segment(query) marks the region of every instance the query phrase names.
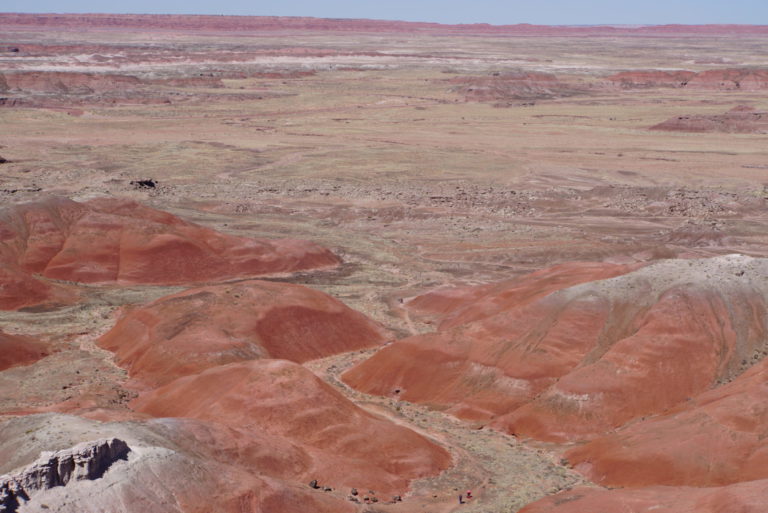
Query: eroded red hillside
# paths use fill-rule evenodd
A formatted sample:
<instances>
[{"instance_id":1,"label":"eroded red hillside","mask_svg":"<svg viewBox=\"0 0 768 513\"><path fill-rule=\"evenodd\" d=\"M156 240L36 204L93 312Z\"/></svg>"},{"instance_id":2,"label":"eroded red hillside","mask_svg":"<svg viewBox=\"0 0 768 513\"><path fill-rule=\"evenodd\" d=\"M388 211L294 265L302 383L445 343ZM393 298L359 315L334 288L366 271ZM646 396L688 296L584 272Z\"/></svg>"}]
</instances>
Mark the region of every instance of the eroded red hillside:
<instances>
[{"instance_id":1,"label":"eroded red hillside","mask_svg":"<svg viewBox=\"0 0 768 513\"><path fill-rule=\"evenodd\" d=\"M618 277L560 289L526 303L498 309L493 315L397 342L343 375L346 382L360 390L385 396L397 390L402 398L443 408L461 417L483 421L518 435L554 441L591 439L640 417L657 414L682 403L724 379L730 379L744 370L743 360L764 349L765 291L748 277L766 272L764 262L737 256L692 261L664 261ZM494 305L493 294L485 300Z\"/></svg>"},{"instance_id":2,"label":"eroded red hillside","mask_svg":"<svg viewBox=\"0 0 768 513\"><path fill-rule=\"evenodd\" d=\"M142 83L138 78L126 75L104 74L73 72L36 71L32 72L0 73L0 92L17 91L44 93L85 94L138 87Z\"/></svg>"},{"instance_id":3,"label":"eroded red hillside","mask_svg":"<svg viewBox=\"0 0 768 513\"><path fill-rule=\"evenodd\" d=\"M35 362L49 354L47 345L27 337L15 336L0 331L0 371L13 367L27 365Z\"/></svg>"},{"instance_id":4,"label":"eroded red hillside","mask_svg":"<svg viewBox=\"0 0 768 513\"><path fill-rule=\"evenodd\" d=\"M311 457L310 472L323 482L331 485L370 488L387 493L403 493L411 479L435 474L449 466L450 457L444 450L411 431L365 412L300 365L282 360L257 360L211 368L197 375L184 377L144 395L132 403L135 410L157 417L183 417L215 422L240 430L256 430L280 437L303 448Z\"/></svg>"},{"instance_id":5,"label":"eroded red hillside","mask_svg":"<svg viewBox=\"0 0 768 513\"><path fill-rule=\"evenodd\" d=\"M278 358L300 362L378 345L387 340L387 333L381 327L327 294L298 285L260 281L250 281L193 289L162 298L147 305L127 312L111 331L100 339L100 346L116 353L117 364L129 369L129 374L151 385L166 384L183 375L194 374L213 366L257 358Z\"/></svg>"},{"instance_id":6,"label":"eroded red hillside","mask_svg":"<svg viewBox=\"0 0 768 513\"><path fill-rule=\"evenodd\" d=\"M666 414L643 421L569 451L566 457L581 471L598 483L613 486L643 486L658 485L681 486L719 486L760 479L768 479L768 443L764 436L768 423L768 361L762 360L732 382L692 398Z\"/></svg>"},{"instance_id":7,"label":"eroded red hillside","mask_svg":"<svg viewBox=\"0 0 768 513\"><path fill-rule=\"evenodd\" d=\"M265 240L231 236L183 220L170 214L143 206L131 201L109 198L79 203L65 199L56 199L13 207L5 210L0 217L0 259L7 270L2 304L9 309L53 300L52 286L38 281L32 276L88 283L150 284L181 284L331 267L340 262L329 250L307 241L291 239Z\"/></svg>"}]
</instances>

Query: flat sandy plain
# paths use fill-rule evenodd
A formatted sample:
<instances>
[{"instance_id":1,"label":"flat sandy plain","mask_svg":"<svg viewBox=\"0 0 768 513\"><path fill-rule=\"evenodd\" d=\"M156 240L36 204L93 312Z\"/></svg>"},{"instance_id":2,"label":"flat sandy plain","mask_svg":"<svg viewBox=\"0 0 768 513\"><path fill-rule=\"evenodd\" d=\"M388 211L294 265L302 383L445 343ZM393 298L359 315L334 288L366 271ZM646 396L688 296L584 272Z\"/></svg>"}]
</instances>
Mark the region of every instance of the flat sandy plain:
<instances>
[{"instance_id":1,"label":"flat sandy plain","mask_svg":"<svg viewBox=\"0 0 768 513\"><path fill-rule=\"evenodd\" d=\"M646 84L627 86L608 77L631 70L696 71L768 68L768 34L666 34L528 35L339 32L319 30L246 31L44 27L0 23L0 72L37 77L0 93L0 190L3 207L60 195L79 201L108 196L129 198L228 234L255 237L299 237L322 244L344 259L340 269L284 278L328 293L403 337L435 330L428 319L412 318L400 303L442 285L490 283L562 263L578 261L625 263L737 253L768 257L768 135L761 133L663 131L650 128L673 117L720 115L738 106L768 111L768 85L745 88L716 83L696 88ZM462 507L461 511L511 511L585 479L560 463L559 446L524 443L425 408L361 394L341 385L335 376L367 354L355 352L305 364L361 405L440 441L460 463L440 476L414 483L411 493L422 512L454 509L456 490L485 488L477 502ZM106 403L117 409L132 392L121 389L121 371L111 366L111 356L91 343L112 326L116 307L146 302L181 288L157 287L83 287L85 305L48 312L0 312L3 330L74 347L47 358L45 368L24 367L0 382L0 414L42 408L69 399L81 389L100 386ZM136 82L92 86L86 77L80 89L44 77L55 72L137 77ZM383 511L412 511L406 503L377 506ZM153 187L138 187L137 180L154 180Z\"/></svg>"}]
</instances>

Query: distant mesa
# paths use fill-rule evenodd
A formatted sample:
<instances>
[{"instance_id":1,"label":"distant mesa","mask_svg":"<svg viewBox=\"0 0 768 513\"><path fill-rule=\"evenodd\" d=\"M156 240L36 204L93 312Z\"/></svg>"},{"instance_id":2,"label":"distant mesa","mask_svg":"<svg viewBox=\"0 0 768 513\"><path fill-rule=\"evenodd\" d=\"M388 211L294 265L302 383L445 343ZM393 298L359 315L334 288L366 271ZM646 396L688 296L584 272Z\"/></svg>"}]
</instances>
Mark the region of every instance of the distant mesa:
<instances>
[{"instance_id":1,"label":"distant mesa","mask_svg":"<svg viewBox=\"0 0 768 513\"><path fill-rule=\"evenodd\" d=\"M159 299L147 305L128 311L117 323L114 328L100 339L99 345L116 353L117 364L129 369L130 375L154 386L168 383L181 376L198 373L213 366L261 358L287 359L298 363L335 354L382 345L389 337L388 333L375 323L327 294L299 285L261 281L250 281L232 284L195 288Z\"/></svg>"},{"instance_id":2,"label":"distant mesa","mask_svg":"<svg viewBox=\"0 0 768 513\"><path fill-rule=\"evenodd\" d=\"M231 236L183 220L170 214L126 200L106 198L79 203L66 199L54 199L7 208L0 213L0 260L3 264L2 271L3 286L0 290L0 308L13 309L48 303L67 293L59 291L60 284L52 284L44 279L89 283L141 284L180 284L205 282L278 273L331 268L339 264L339 259L328 250L308 241L291 239L266 240Z\"/></svg>"},{"instance_id":3,"label":"distant mesa","mask_svg":"<svg viewBox=\"0 0 768 513\"><path fill-rule=\"evenodd\" d=\"M561 81L554 75L546 73L520 71L518 72L494 73L488 76L454 78L449 81L453 85L452 90L464 96L466 101L472 101L490 103L500 107L570 96L584 94L586 90L575 85Z\"/></svg>"},{"instance_id":4,"label":"distant mesa","mask_svg":"<svg viewBox=\"0 0 768 513\"><path fill-rule=\"evenodd\" d=\"M207 76L175 77L152 79L143 79L132 75L109 73L99 73L68 71L54 71L16 71L0 73L0 92L21 93L33 93L79 95L91 95L97 93L122 92L138 89L146 85L158 86L223 88L224 85L219 77Z\"/></svg>"},{"instance_id":5,"label":"distant mesa","mask_svg":"<svg viewBox=\"0 0 768 513\"><path fill-rule=\"evenodd\" d=\"M343 375L344 381L363 392L386 395L399 388L402 399L429 404L462 418L478 420L517 435L557 442L592 440L648 415L655 415L680 406L719 383L737 378L765 350L766 298L768 294L761 277L768 276L768 261L735 255L709 259L661 261L636 270L626 265L591 269L597 281L582 280L581 284L551 281L559 273L551 269L486 291L446 311L444 323L436 333L412 337L393 343ZM545 295L530 294L518 299L514 289L536 290L536 280L549 292Z\"/></svg>"},{"instance_id":6,"label":"distant mesa","mask_svg":"<svg viewBox=\"0 0 768 513\"><path fill-rule=\"evenodd\" d=\"M0 73L0 92L12 92L19 91L41 93L89 94L96 93L135 87L142 82L136 77L124 75L54 71L25 71L23 72L10 72Z\"/></svg>"},{"instance_id":7,"label":"distant mesa","mask_svg":"<svg viewBox=\"0 0 768 513\"><path fill-rule=\"evenodd\" d=\"M75 287L69 285L50 282L36 277L3 258L2 243L0 241L0 261L4 262L0 267L0 310L49 310L76 303L80 297Z\"/></svg>"},{"instance_id":8,"label":"distant mesa","mask_svg":"<svg viewBox=\"0 0 768 513\"><path fill-rule=\"evenodd\" d=\"M677 132L690 132L697 133L712 132L735 133L750 133L763 134L768 133L768 111L759 111L751 107L742 105L734 108L723 114L711 115L688 115L676 116L651 127L650 129Z\"/></svg>"},{"instance_id":9,"label":"distant mesa","mask_svg":"<svg viewBox=\"0 0 768 513\"><path fill-rule=\"evenodd\" d=\"M309 32L414 33L440 35L559 36L619 35L641 35L665 37L681 34L697 34L701 35L766 34L768 29L765 25L653 25L629 26L548 26L527 24L505 25L478 24L445 25L436 23L359 19L328 19L305 17L237 16L192 15L80 14L39 14L1 13L0 25L11 28L58 28L67 29L106 28L113 30L165 31L169 30L246 32L285 31Z\"/></svg>"}]
</instances>

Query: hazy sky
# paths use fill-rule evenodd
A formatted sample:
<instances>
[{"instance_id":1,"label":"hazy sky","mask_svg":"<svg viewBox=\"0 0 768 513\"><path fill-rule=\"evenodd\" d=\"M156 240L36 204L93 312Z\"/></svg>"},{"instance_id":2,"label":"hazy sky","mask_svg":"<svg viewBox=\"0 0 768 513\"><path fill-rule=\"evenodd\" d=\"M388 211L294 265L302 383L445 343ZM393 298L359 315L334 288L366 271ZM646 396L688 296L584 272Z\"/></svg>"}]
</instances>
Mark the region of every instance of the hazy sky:
<instances>
[{"instance_id":1,"label":"hazy sky","mask_svg":"<svg viewBox=\"0 0 768 513\"><path fill-rule=\"evenodd\" d=\"M222 14L251 15L309 16L335 18L363 18L454 23L478 23L506 24L523 23L546 24L650 24L681 23L685 24L718 23L768 24L768 0L493 0L243 0L0 0L0 12L72 12Z\"/></svg>"}]
</instances>

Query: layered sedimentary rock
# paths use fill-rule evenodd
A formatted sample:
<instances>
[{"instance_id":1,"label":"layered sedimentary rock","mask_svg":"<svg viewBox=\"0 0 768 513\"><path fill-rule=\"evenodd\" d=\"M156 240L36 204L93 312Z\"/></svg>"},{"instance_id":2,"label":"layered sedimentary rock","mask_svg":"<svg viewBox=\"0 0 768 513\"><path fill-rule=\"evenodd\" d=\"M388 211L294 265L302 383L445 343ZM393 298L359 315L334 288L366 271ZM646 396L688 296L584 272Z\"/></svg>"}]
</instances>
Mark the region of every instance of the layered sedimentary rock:
<instances>
[{"instance_id":1,"label":"layered sedimentary rock","mask_svg":"<svg viewBox=\"0 0 768 513\"><path fill-rule=\"evenodd\" d=\"M65 199L57 199L7 208L0 216L0 261L3 265L3 282L0 291L0 308L11 309L56 301L58 286L38 279L34 275L52 279L89 283L146 284L181 284L332 267L340 262L330 251L308 241L289 239L267 240L230 236L183 220L170 214L143 206L135 202L110 198L79 203Z\"/></svg>"},{"instance_id":2,"label":"layered sedimentary rock","mask_svg":"<svg viewBox=\"0 0 768 513\"><path fill-rule=\"evenodd\" d=\"M721 486L746 481L768 479L768 443L764 435L768 427L768 360L761 361L729 383L691 398L665 414L639 422L569 451L567 457L575 467L598 483L613 486L628 486L632 487L656 485L681 486Z\"/></svg>"},{"instance_id":3,"label":"layered sedimentary rock","mask_svg":"<svg viewBox=\"0 0 768 513\"><path fill-rule=\"evenodd\" d=\"M215 367L196 375L184 377L143 395L132 403L134 410L156 417L180 417L218 423L237 430L263 432L283 439L302 448L310 455L310 472L335 485L375 489L388 493L403 493L410 480L435 474L449 466L450 458L445 451L412 431L375 416L362 410L300 365L282 360L258 360Z\"/></svg>"},{"instance_id":4,"label":"layered sedimentary rock","mask_svg":"<svg viewBox=\"0 0 768 513\"><path fill-rule=\"evenodd\" d=\"M453 85L452 90L464 96L467 101L490 102L500 106L510 105L515 103L526 102L572 96L585 93L583 89L574 85L561 81L553 74L537 72L524 72L497 73L483 77L464 77L451 80Z\"/></svg>"},{"instance_id":5,"label":"layered sedimentary rock","mask_svg":"<svg viewBox=\"0 0 768 513\"><path fill-rule=\"evenodd\" d=\"M387 340L387 333L375 323L328 295L299 285L260 281L250 281L233 284L196 288L166 297L126 313L109 333L100 338L100 346L116 353L117 363L128 369L130 374L153 386L164 384L184 375L197 373L213 366L260 358L278 358L301 362L330 355L379 345Z\"/></svg>"},{"instance_id":6,"label":"layered sedimentary rock","mask_svg":"<svg viewBox=\"0 0 768 513\"><path fill-rule=\"evenodd\" d=\"M31 364L48 355L49 351L47 345L39 341L26 337L11 335L0 331L0 371L13 367Z\"/></svg>"},{"instance_id":7,"label":"layered sedimentary rock","mask_svg":"<svg viewBox=\"0 0 768 513\"><path fill-rule=\"evenodd\" d=\"M638 418L663 412L723 381L735 378L746 368L745 362L765 351L765 296L764 277L768 275L768 262L735 255L712 259L663 261L615 278L563 288L524 304L501 310L493 315L394 343L343 375L346 382L368 393L389 394L396 389L404 399L441 407L461 417L480 420L519 435L554 441L589 440Z\"/></svg>"}]
</instances>

